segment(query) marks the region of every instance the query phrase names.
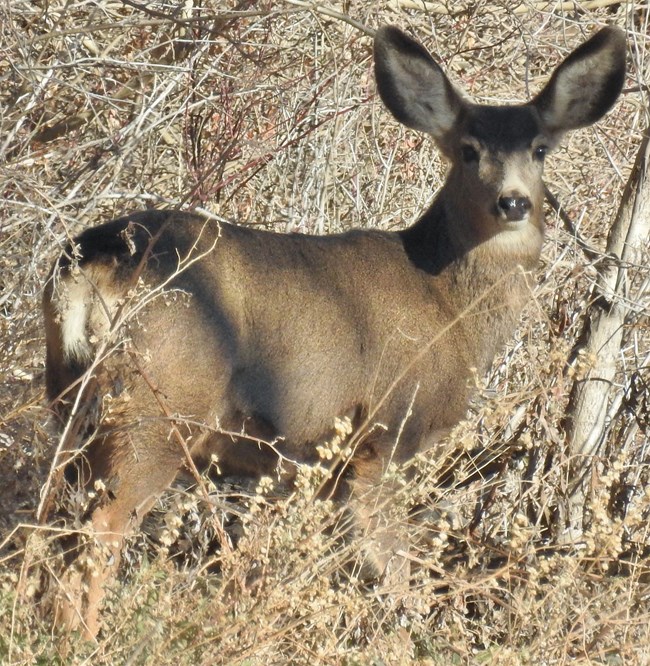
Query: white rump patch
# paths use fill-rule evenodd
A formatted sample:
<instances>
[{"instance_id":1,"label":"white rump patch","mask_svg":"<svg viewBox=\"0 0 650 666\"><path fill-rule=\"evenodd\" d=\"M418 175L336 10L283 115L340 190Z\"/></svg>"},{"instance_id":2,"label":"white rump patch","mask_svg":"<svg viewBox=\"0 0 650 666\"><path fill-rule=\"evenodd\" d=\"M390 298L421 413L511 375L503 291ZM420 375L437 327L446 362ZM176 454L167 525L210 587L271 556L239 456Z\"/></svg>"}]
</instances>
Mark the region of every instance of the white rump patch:
<instances>
[{"instance_id":1,"label":"white rump patch","mask_svg":"<svg viewBox=\"0 0 650 666\"><path fill-rule=\"evenodd\" d=\"M69 359L73 358L79 361L89 361L92 355L87 332L87 325L91 303L90 287L84 278L69 278L60 284L58 308L61 321L61 331L64 356Z\"/></svg>"}]
</instances>

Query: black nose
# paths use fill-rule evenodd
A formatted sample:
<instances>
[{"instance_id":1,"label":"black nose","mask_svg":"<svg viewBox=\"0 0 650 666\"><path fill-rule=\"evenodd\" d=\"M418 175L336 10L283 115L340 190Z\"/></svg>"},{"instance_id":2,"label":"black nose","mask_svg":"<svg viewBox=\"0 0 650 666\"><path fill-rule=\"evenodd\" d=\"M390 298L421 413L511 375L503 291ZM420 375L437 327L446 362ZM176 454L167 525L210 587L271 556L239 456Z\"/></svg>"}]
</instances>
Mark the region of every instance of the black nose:
<instances>
[{"instance_id":1,"label":"black nose","mask_svg":"<svg viewBox=\"0 0 650 666\"><path fill-rule=\"evenodd\" d=\"M519 221L525 218L532 207L532 203L528 197L509 197L503 196L498 199L498 207L501 214L509 221Z\"/></svg>"}]
</instances>

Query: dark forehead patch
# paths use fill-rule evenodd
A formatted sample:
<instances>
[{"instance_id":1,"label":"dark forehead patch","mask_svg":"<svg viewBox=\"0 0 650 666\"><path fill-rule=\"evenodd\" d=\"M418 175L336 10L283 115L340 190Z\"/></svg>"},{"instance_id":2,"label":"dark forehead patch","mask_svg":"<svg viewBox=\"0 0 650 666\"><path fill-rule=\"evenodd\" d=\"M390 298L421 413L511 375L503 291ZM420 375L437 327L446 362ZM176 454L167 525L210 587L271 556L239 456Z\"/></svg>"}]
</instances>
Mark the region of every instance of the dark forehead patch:
<instances>
[{"instance_id":1,"label":"dark forehead patch","mask_svg":"<svg viewBox=\"0 0 650 666\"><path fill-rule=\"evenodd\" d=\"M474 105L468 110L466 126L467 133L492 150L507 151L513 151L529 147L534 138L541 133L541 128L534 111L530 106L486 106Z\"/></svg>"}]
</instances>

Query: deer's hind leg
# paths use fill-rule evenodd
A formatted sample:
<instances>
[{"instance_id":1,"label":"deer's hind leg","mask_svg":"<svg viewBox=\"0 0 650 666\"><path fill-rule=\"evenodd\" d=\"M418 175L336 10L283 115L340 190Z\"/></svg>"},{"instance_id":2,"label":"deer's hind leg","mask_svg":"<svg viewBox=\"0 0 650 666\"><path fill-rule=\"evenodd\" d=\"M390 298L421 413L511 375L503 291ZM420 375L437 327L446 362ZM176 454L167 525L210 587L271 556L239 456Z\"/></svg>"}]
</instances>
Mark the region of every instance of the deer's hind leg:
<instances>
[{"instance_id":1,"label":"deer's hind leg","mask_svg":"<svg viewBox=\"0 0 650 666\"><path fill-rule=\"evenodd\" d=\"M55 624L67 631L79 629L88 638L94 638L100 629L99 614L106 588L116 576L125 537L138 526L161 493L172 483L184 459L182 448L171 434L171 424L163 419L152 419L125 427L115 428L109 423L103 423L100 433L81 456L77 466L84 486L98 493L95 505L91 510L88 533L80 535L75 557L59 580L60 586L55 597Z\"/></svg>"}]
</instances>

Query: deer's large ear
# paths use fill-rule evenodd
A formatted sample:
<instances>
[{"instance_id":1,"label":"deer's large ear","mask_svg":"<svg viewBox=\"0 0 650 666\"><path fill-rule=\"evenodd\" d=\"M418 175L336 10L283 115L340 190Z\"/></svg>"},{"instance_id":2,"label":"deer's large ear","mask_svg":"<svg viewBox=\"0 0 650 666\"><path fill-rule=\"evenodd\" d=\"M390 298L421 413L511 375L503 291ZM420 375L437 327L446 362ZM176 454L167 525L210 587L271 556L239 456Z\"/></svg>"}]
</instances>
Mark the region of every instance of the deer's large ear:
<instances>
[{"instance_id":1,"label":"deer's large ear","mask_svg":"<svg viewBox=\"0 0 650 666\"><path fill-rule=\"evenodd\" d=\"M624 33L620 29L613 27L605 27L570 54L556 69L547 85L530 103L536 107L547 130L559 133L588 125L600 119L613 105L621 92L625 77L626 46Z\"/></svg>"},{"instance_id":2,"label":"deer's large ear","mask_svg":"<svg viewBox=\"0 0 650 666\"><path fill-rule=\"evenodd\" d=\"M440 67L424 47L394 26L384 26L377 31L374 44L375 74L379 93L384 104L398 121L411 128L429 133L437 140L444 143L445 137L456 123L464 104L463 99L447 78Z\"/></svg>"}]
</instances>

